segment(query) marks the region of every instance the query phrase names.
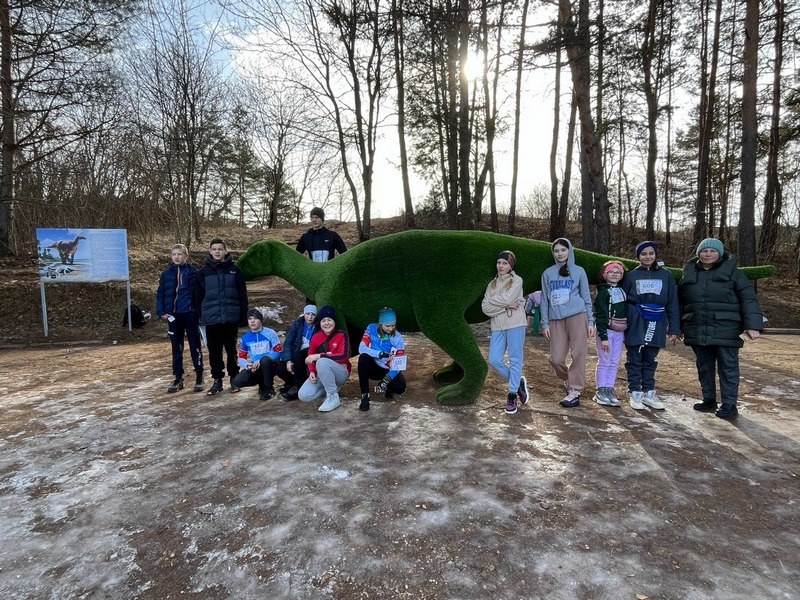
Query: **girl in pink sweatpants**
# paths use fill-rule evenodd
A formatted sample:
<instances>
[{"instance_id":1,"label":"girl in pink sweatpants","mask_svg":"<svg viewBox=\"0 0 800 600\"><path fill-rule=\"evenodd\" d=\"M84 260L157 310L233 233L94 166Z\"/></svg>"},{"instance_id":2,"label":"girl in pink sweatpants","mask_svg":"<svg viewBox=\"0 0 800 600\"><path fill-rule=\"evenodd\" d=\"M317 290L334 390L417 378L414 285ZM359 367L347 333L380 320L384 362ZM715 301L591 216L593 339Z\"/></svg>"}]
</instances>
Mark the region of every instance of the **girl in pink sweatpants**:
<instances>
[{"instance_id":1,"label":"girl in pink sweatpants","mask_svg":"<svg viewBox=\"0 0 800 600\"><path fill-rule=\"evenodd\" d=\"M624 266L618 261L607 261L601 269L600 276L606 282L597 285L597 294L593 304L593 311L596 327L596 341L598 360L596 371L596 392L593 398L598 404L617 407L620 403L614 392L614 388L618 366L624 344L624 331L627 325L625 318L626 312L626 296L618 284L622 280L625 270Z\"/></svg>"}]
</instances>

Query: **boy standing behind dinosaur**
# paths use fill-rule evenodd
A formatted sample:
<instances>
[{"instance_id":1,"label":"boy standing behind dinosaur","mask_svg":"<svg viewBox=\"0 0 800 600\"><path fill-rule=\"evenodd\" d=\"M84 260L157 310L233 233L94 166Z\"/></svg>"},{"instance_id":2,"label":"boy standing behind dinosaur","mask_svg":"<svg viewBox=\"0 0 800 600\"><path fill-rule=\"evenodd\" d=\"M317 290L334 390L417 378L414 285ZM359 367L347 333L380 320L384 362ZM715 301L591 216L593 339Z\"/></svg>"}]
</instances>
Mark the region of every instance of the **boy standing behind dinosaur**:
<instances>
[{"instance_id":1,"label":"boy standing behind dinosaur","mask_svg":"<svg viewBox=\"0 0 800 600\"><path fill-rule=\"evenodd\" d=\"M247 324L247 309L248 303L247 292L243 275L234 262L223 241L217 237L210 242L208 258L198 274L197 297L196 306L200 307L200 323L206 327L206 339L213 382L206 395L214 395L222 390L226 364L232 387L233 378L240 372L236 345L239 327ZM223 363L223 348L228 359Z\"/></svg>"},{"instance_id":2,"label":"boy standing behind dinosaur","mask_svg":"<svg viewBox=\"0 0 800 600\"><path fill-rule=\"evenodd\" d=\"M198 315L193 298L197 281L197 269L186 262L188 258L188 250L184 244L174 244L171 249L171 262L161 274L156 294L156 313L159 318L168 321L168 334L172 348L172 368L175 379L167 389L167 393L177 392L184 387L183 353L185 336L189 343L190 353L196 376L194 392L203 391L203 370L202 353L198 328Z\"/></svg>"},{"instance_id":3,"label":"boy standing behind dinosaur","mask_svg":"<svg viewBox=\"0 0 800 600\"><path fill-rule=\"evenodd\" d=\"M306 233L301 236L296 248L301 254L308 252L309 257L316 262L325 262L334 258L336 251L340 254L346 252L346 247L342 239L338 233L330 230L324 226L325 215L323 209L315 206L310 212L310 219L311 227Z\"/></svg>"}]
</instances>

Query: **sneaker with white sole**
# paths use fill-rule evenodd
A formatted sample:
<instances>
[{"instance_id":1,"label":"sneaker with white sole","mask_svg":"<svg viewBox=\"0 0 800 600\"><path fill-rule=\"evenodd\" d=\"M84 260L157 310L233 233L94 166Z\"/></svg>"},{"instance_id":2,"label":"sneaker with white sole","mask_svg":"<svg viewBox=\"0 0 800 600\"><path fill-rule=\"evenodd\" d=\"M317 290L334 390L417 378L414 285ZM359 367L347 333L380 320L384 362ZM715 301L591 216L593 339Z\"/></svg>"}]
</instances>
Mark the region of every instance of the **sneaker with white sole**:
<instances>
[{"instance_id":1,"label":"sneaker with white sole","mask_svg":"<svg viewBox=\"0 0 800 600\"><path fill-rule=\"evenodd\" d=\"M664 410L665 406L661 400L657 396L655 390L650 390L645 393L642 402L644 405L649 407L655 410Z\"/></svg>"},{"instance_id":2,"label":"sneaker with white sole","mask_svg":"<svg viewBox=\"0 0 800 600\"><path fill-rule=\"evenodd\" d=\"M606 390L606 395L610 402L610 406L616 407L620 407L620 402L619 398L615 395L614 388L609 386Z\"/></svg>"},{"instance_id":3,"label":"sneaker with white sole","mask_svg":"<svg viewBox=\"0 0 800 600\"><path fill-rule=\"evenodd\" d=\"M630 403L631 407L636 410L645 410L646 406L643 404L644 393L640 391L631 392Z\"/></svg>"},{"instance_id":4,"label":"sneaker with white sole","mask_svg":"<svg viewBox=\"0 0 800 600\"><path fill-rule=\"evenodd\" d=\"M580 391L572 389L570 389L565 397L559 402L560 406L567 408L571 408L576 407L580 405Z\"/></svg>"},{"instance_id":5,"label":"sneaker with white sole","mask_svg":"<svg viewBox=\"0 0 800 600\"><path fill-rule=\"evenodd\" d=\"M510 392L507 396L507 400L505 408L505 413L510 415L517 413L517 395Z\"/></svg>"},{"instance_id":6,"label":"sneaker with white sole","mask_svg":"<svg viewBox=\"0 0 800 600\"><path fill-rule=\"evenodd\" d=\"M528 403L529 394L528 390L527 381L523 375L520 379L520 382L517 394L517 396L519 403L524 405Z\"/></svg>"},{"instance_id":7,"label":"sneaker with white sole","mask_svg":"<svg viewBox=\"0 0 800 600\"><path fill-rule=\"evenodd\" d=\"M608 406L613 406L612 402L608 395L608 388L600 387L596 391L592 399L597 403L601 405Z\"/></svg>"},{"instance_id":8,"label":"sneaker with white sole","mask_svg":"<svg viewBox=\"0 0 800 600\"><path fill-rule=\"evenodd\" d=\"M339 407L341 403L338 393L334 392L335 393L327 395L325 400L320 406L318 410L320 412L330 412L334 410Z\"/></svg>"}]
</instances>

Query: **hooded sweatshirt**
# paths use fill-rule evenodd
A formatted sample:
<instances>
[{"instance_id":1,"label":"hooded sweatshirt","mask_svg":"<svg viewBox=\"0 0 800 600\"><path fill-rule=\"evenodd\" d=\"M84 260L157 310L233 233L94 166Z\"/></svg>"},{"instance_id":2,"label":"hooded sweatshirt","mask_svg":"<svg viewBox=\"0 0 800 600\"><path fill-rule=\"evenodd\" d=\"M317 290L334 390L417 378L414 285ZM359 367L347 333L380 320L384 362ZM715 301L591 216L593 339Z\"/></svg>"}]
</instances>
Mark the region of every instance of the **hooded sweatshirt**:
<instances>
[{"instance_id":1,"label":"hooded sweatshirt","mask_svg":"<svg viewBox=\"0 0 800 600\"><path fill-rule=\"evenodd\" d=\"M524 310L523 280L511 270L508 274L496 277L487 285L482 302L482 311L490 317L491 331L507 330L517 327L527 327L527 317ZM516 300L520 301L520 306L516 309L506 308Z\"/></svg>"},{"instance_id":2,"label":"hooded sweatshirt","mask_svg":"<svg viewBox=\"0 0 800 600\"><path fill-rule=\"evenodd\" d=\"M541 280L541 329L549 328L549 321L563 319L585 311L590 327L594 324L591 295L586 271L575 263L573 246L569 240L565 240L568 248L567 266L569 275L565 277L559 274L561 266L557 263L544 271Z\"/></svg>"}]
</instances>

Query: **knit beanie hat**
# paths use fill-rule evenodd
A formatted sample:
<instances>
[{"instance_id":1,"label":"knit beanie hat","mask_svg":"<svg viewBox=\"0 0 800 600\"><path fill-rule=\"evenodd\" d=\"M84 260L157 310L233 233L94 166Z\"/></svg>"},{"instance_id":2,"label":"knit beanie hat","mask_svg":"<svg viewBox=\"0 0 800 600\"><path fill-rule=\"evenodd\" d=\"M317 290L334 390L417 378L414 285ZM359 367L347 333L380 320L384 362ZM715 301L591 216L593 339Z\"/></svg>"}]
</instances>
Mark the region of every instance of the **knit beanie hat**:
<instances>
[{"instance_id":1,"label":"knit beanie hat","mask_svg":"<svg viewBox=\"0 0 800 600\"><path fill-rule=\"evenodd\" d=\"M724 253L724 248L723 244L719 239L713 238L704 238L698 245L696 250L696 254L699 255L702 250L707 249L712 249L717 251L721 257Z\"/></svg>"},{"instance_id":2,"label":"knit beanie hat","mask_svg":"<svg viewBox=\"0 0 800 600\"><path fill-rule=\"evenodd\" d=\"M322 220L324 221L325 219L325 214L323 209L319 207L315 207L311 209L310 213L310 217L317 216Z\"/></svg>"},{"instance_id":3,"label":"knit beanie hat","mask_svg":"<svg viewBox=\"0 0 800 600\"><path fill-rule=\"evenodd\" d=\"M254 309L250 309L247 313L247 318L254 317L258 319L258 320L263 322L263 316L261 312L257 309L253 308Z\"/></svg>"},{"instance_id":4,"label":"knit beanie hat","mask_svg":"<svg viewBox=\"0 0 800 600\"><path fill-rule=\"evenodd\" d=\"M335 308L329 305L326 305L319 309L318 316L318 321L320 322L326 318L330 318L336 322Z\"/></svg>"},{"instance_id":5,"label":"knit beanie hat","mask_svg":"<svg viewBox=\"0 0 800 600\"><path fill-rule=\"evenodd\" d=\"M646 241L648 240L640 242L636 247L635 252L637 259L643 250L649 247L653 248L656 255L658 254L658 247L656 243L652 241Z\"/></svg>"},{"instance_id":6,"label":"knit beanie hat","mask_svg":"<svg viewBox=\"0 0 800 600\"><path fill-rule=\"evenodd\" d=\"M316 306L312 304L309 304L304 307L303 312L304 314L308 313L312 313L316 315L318 311Z\"/></svg>"},{"instance_id":7,"label":"knit beanie hat","mask_svg":"<svg viewBox=\"0 0 800 600\"><path fill-rule=\"evenodd\" d=\"M513 252L509 250L499 252L497 259L502 259L509 263L512 269L515 267L516 262L516 258Z\"/></svg>"},{"instance_id":8,"label":"knit beanie hat","mask_svg":"<svg viewBox=\"0 0 800 600\"><path fill-rule=\"evenodd\" d=\"M391 308L386 308L380 309L378 323L381 324L396 324L397 320L395 311Z\"/></svg>"}]
</instances>

